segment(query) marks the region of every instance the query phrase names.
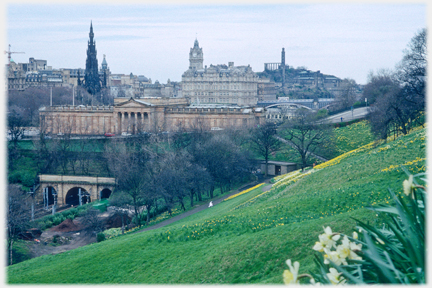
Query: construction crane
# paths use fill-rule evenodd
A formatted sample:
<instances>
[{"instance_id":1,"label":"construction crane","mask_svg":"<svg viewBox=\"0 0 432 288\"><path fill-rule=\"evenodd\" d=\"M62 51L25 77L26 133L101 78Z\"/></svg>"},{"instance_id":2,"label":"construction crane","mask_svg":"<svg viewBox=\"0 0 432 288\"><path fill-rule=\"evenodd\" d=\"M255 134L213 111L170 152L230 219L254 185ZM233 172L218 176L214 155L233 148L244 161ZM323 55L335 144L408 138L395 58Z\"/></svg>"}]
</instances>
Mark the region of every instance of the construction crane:
<instances>
[{"instance_id":1,"label":"construction crane","mask_svg":"<svg viewBox=\"0 0 432 288\"><path fill-rule=\"evenodd\" d=\"M11 45L9 43L9 49L8 51L4 51L4 54L8 54L8 66L10 66L11 54L16 53L25 54L25 52L11 52L10 49Z\"/></svg>"}]
</instances>

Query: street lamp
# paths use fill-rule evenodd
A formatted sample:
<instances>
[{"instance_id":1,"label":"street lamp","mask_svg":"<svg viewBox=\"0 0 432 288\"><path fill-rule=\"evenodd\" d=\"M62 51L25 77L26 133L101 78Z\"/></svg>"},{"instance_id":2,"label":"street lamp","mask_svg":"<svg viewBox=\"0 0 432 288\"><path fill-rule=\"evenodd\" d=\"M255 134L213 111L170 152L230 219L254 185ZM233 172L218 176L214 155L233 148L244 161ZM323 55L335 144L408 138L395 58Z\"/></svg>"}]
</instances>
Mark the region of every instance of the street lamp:
<instances>
[{"instance_id":1,"label":"street lamp","mask_svg":"<svg viewBox=\"0 0 432 288\"><path fill-rule=\"evenodd\" d=\"M54 200L54 202L52 208L52 214L53 216L56 212L57 198L57 194L55 190L52 192L52 193Z\"/></svg>"}]
</instances>

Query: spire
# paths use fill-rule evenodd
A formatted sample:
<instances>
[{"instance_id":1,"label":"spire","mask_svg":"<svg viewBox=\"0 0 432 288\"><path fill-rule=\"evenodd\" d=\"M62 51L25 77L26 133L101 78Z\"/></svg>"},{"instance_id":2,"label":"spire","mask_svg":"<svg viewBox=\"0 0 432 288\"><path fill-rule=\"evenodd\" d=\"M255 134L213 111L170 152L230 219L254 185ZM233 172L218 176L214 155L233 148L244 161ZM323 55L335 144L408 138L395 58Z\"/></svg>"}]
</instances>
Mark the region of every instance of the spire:
<instances>
[{"instance_id":1,"label":"spire","mask_svg":"<svg viewBox=\"0 0 432 288\"><path fill-rule=\"evenodd\" d=\"M197 38L196 38L194 42L194 48L199 48L199 44Z\"/></svg>"},{"instance_id":2,"label":"spire","mask_svg":"<svg viewBox=\"0 0 432 288\"><path fill-rule=\"evenodd\" d=\"M90 94L94 95L100 91L101 87L101 80L99 79L97 55L96 44L93 37L94 37L93 29L92 24L92 20L91 22L88 46L87 50L86 69L85 68L84 85Z\"/></svg>"},{"instance_id":3,"label":"spire","mask_svg":"<svg viewBox=\"0 0 432 288\"><path fill-rule=\"evenodd\" d=\"M94 34L93 32L92 21L91 22L90 31L89 36L90 40L90 44L93 44L93 40Z\"/></svg>"}]
</instances>

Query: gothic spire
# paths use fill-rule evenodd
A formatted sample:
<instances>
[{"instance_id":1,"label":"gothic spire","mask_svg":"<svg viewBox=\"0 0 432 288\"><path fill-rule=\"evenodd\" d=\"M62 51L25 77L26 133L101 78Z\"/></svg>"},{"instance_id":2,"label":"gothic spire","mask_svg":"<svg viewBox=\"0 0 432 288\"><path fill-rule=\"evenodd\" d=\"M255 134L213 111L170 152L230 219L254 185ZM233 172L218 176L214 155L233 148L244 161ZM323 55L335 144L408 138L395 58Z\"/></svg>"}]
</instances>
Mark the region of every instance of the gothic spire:
<instances>
[{"instance_id":1,"label":"gothic spire","mask_svg":"<svg viewBox=\"0 0 432 288\"><path fill-rule=\"evenodd\" d=\"M97 94L101 89L101 81L99 77L98 68L97 52L96 49L95 42L93 39L94 35L93 31L92 22L91 23L89 37L90 39L88 43L87 53L86 66L84 81L84 84L88 92L93 95Z\"/></svg>"}]
</instances>

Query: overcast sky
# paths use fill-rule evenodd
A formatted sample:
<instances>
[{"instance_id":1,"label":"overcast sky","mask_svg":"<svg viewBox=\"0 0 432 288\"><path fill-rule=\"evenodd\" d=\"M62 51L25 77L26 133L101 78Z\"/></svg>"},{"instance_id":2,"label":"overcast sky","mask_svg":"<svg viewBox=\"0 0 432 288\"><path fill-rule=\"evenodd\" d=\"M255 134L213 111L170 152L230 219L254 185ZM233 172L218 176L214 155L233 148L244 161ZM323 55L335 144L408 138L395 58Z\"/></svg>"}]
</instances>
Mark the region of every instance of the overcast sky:
<instances>
[{"instance_id":1,"label":"overcast sky","mask_svg":"<svg viewBox=\"0 0 432 288\"><path fill-rule=\"evenodd\" d=\"M12 51L26 52L23 54L12 54L12 59L18 63L28 62L29 57L46 60L54 68L85 68L86 54L90 23L93 23L99 67L105 54L111 73L143 75L159 82L180 81L182 73L189 67L189 51L197 37L204 54L204 65L225 64L232 61L236 65L250 65L255 72L263 71L265 62L280 62L282 46L286 52L286 64L295 67L304 66L311 70L333 75L342 78L352 78L360 84L366 84L368 72L380 69L392 69L401 60L404 50L412 37L421 29L426 27L426 5L389 3L373 4L310 3L305 5L289 3L261 4L246 5L240 2L235 5L228 5L226 1L221 4L203 5L194 2L180 5L167 4L155 5L133 3L114 6L111 2L90 2L86 4L69 2L65 4L43 3L36 4L10 3L6 5L5 51L10 43Z\"/></svg>"}]
</instances>

